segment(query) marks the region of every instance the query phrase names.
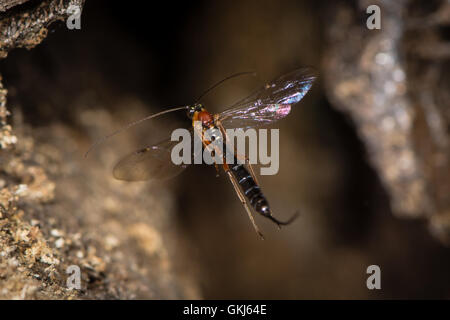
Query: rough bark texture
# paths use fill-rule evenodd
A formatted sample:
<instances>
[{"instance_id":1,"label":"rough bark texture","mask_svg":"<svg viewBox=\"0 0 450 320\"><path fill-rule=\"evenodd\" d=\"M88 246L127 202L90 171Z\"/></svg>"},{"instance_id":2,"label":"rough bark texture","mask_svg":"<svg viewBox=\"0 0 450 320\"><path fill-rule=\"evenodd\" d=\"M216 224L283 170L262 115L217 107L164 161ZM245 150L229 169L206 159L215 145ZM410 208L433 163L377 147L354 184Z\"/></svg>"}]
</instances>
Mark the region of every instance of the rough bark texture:
<instances>
[{"instance_id":1,"label":"rough bark texture","mask_svg":"<svg viewBox=\"0 0 450 320\"><path fill-rule=\"evenodd\" d=\"M423 216L429 219L432 232L443 242L448 244L450 239L450 136L448 128L450 122L448 89L450 85L448 74L450 53L449 44L439 29L450 24L450 6L448 1L443 1L426 12L424 3L416 1L361 1L357 2L361 12L371 4L380 5L382 24L380 30L371 30L361 27L361 20L354 7L341 3L337 6L328 34L331 47L325 59L327 87L330 98L338 108L351 115L361 138L366 144L371 162L379 174L390 196L392 212L400 217L418 218Z\"/></svg>"},{"instance_id":2,"label":"rough bark texture","mask_svg":"<svg viewBox=\"0 0 450 320\"><path fill-rule=\"evenodd\" d=\"M64 21L70 15L66 10L72 5L82 7L84 0L51 0L43 1L32 7L24 10L18 10L18 12L13 12L0 20L0 58L5 58L11 49L24 47L30 49L40 43L47 35L48 30L47 27L52 23L56 21ZM15 11L14 8L10 11Z\"/></svg>"},{"instance_id":3,"label":"rough bark texture","mask_svg":"<svg viewBox=\"0 0 450 320\"><path fill-rule=\"evenodd\" d=\"M29 0L1 0L0 3L0 11L6 11L11 8L18 5L22 4L28 1Z\"/></svg>"},{"instance_id":4,"label":"rough bark texture","mask_svg":"<svg viewBox=\"0 0 450 320\"><path fill-rule=\"evenodd\" d=\"M167 224L171 219L171 203L169 193L165 192L143 198L139 204L132 197L138 193L148 192L147 187L140 185L124 188L119 182L111 184L110 180L98 173L104 165L99 161L82 159L79 153L74 153L74 146L85 147L70 128L56 124L40 129L28 127L20 121L20 112L16 114L17 125L14 129L8 124L7 91L2 85L0 76L0 290L0 299L149 298L158 299L199 297L195 284L175 274L171 260L170 231ZM5 58L10 50L20 47L31 49L45 38L49 24L66 17L66 9L71 4L82 5L83 1L43 1L37 5L4 17L0 21L0 57ZM66 284L66 270L72 264L81 268L81 290L69 289ZM82 121L87 124L104 114L91 114ZM105 132L112 130L114 124L111 119L110 127L104 127ZM2 8L13 5L9 2L2 4Z\"/></svg>"}]
</instances>

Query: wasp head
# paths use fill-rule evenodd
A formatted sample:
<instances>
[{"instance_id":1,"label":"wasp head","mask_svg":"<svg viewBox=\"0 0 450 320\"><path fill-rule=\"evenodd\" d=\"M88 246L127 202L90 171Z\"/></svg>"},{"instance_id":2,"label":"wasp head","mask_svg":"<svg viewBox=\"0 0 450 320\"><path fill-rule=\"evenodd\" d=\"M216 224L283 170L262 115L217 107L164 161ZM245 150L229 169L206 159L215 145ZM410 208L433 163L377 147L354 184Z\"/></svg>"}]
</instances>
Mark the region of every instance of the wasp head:
<instances>
[{"instance_id":1,"label":"wasp head","mask_svg":"<svg viewBox=\"0 0 450 320\"><path fill-rule=\"evenodd\" d=\"M189 119L192 119L195 113L197 112L201 112L203 109L203 108L202 104L196 103L196 104L189 106L187 110L187 115Z\"/></svg>"}]
</instances>

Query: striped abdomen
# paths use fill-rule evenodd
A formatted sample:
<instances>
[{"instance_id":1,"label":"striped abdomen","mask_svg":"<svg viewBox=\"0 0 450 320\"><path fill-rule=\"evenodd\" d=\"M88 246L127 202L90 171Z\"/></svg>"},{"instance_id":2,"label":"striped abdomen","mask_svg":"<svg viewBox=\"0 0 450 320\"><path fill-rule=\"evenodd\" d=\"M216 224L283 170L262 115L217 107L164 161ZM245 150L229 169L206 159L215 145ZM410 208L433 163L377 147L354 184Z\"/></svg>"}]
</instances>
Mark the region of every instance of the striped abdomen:
<instances>
[{"instance_id":1,"label":"striped abdomen","mask_svg":"<svg viewBox=\"0 0 450 320\"><path fill-rule=\"evenodd\" d=\"M249 172L242 164L236 164L231 167L231 171L234 176L238 182L243 192L249 201L250 204L255 210L257 212L264 215L269 215L270 211L268 203L265 197Z\"/></svg>"}]
</instances>

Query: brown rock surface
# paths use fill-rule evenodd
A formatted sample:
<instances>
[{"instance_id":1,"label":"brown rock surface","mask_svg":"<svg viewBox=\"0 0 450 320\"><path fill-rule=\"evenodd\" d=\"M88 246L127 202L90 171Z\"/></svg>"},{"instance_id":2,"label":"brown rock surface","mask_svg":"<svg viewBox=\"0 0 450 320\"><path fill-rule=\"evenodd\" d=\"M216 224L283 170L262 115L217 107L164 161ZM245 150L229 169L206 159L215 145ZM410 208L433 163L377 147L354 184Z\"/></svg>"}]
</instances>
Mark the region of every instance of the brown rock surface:
<instances>
[{"instance_id":1,"label":"brown rock surface","mask_svg":"<svg viewBox=\"0 0 450 320\"><path fill-rule=\"evenodd\" d=\"M110 154L103 155L102 159L84 159L82 155L89 145L90 141L71 128L60 124L51 124L36 129L22 122L20 111L16 110L14 117L16 124L12 128L7 107L7 90L0 84L0 275L0 299L71 299L86 298L113 299L146 298L152 299L195 298L198 294L195 284L175 272L171 256L175 251L170 228L172 212L170 194L163 189L156 193L149 193L148 185L139 184L127 187L103 173L103 163ZM58 16L71 1L43 1L39 6L0 20L1 29L0 48L3 58L14 46L30 48L43 40L40 36L50 23L65 16ZM81 268L81 290L66 288L67 268L75 264ZM100 111L93 113L81 113L79 121L89 127L96 119L106 115ZM113 119L108 126L96 129L106 132L113 129ZM136 194L147 193L136 202Z\"/></svg>"},{"instance_id":2,"label":"brown rock surface","mask_svg":"<svg viewBox=\"0 0 450 320\"><path fill-rule=\"evenodd\" d=\"M351 7L347 1L317 2L295 0L224 2L207 1L181 2L175 11L172 3L162 3L158 11L143 10L145 5L123 6L118 2L93 0L85 2L81 30L67 30L63 22L48 24L60 11L49 8L53 3L68 5L67 1L30 1L0 15L2 27L13 23L26 33L17 37L17 28L1 28L0 37L3 59L0 64L4 88L0 88L0 157L1 249L0 293L3 298L292 298L449 298L450 258L446 240L448 233L448 194L446 131L447 74L445 11L438 0L425 7L421 1L398 1L396 6L383 8L384 29L368 31L365 26L365 1L355 1ZM252 91L257 85L293 69L308 65L315 66L320 76L310 92L276 128L280 128L280 172L275 176L260 176L261 185L278 218L286 218L296 210L302 211L298 221L280 231L261 217L255 218L267 238L263 243L256 237L241 205L224 175L216 180L214 168L195 166L167 183L121 183L111 177L111 166L125 153L154 140L155 129L166 128L152 123L120 135L96 150L85 160L82 155L93 141L131 121L171 106L190 103L211 84L235 72L258 70L258 78L235 79L210 93L202 102L210 111L218 111ZM82 272L82 291L69 291L65 284L67 266L78 264ZM367 265L378 264L382 271L382 291L366 289ZM27 14L37 19L33 33L22 26L27 11L43 5L51 15ZM425 9L425 24L410 28L398 22L414 23L403 12L419 17ZM46 30L47 38L32 50L23 49L42 41L40 30ZM393 73L386 63L393 62Z\"/></svg>"}]
</instances>

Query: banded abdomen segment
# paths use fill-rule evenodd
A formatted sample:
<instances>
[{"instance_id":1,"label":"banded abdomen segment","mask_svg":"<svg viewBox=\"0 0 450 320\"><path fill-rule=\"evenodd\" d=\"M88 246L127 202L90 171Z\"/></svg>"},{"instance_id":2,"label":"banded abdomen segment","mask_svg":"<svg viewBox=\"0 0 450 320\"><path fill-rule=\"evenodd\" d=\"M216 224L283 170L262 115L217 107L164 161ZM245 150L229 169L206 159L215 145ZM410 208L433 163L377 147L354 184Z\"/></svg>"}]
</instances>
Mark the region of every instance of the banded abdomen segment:
<instances>
[{"instance_id":1,"label":"banded abdomen segment","mask_svg":"<svg viewBox=\"0 0 450 320\"><path fill-rule=\"evenodd\" d=\"M235 163L234 165L230 166L230 171L239 185L239 186L247 199L256 212L264 216L269 219L275 223L280 227L282 225L287 225L294 221L298 215L296 212L289 220L285 221L280 221L273 217L267 200L261 191L260 188L253 178L252 176L245 166L238 161L234 154L229 154L234 157ZM229 150L226 147L227 145L225 144L225 153L228 155Z\"/></svg>"},{"instance_id":2,"label":"banded abdomen segment","mask_svg":"<svg viewBox=\"0 0 450 320\"><path fill-rule=\"evenodd\" d=\"M257 212L265 216L270 216L270 210L269 205L265 197L262 193L259 186L258 186L249 172L244 165L240 164L236 164L230 168L233 175L236 179L243 192L247 198L250 204L255 210Z\"/></svg>"}]
</instances>

